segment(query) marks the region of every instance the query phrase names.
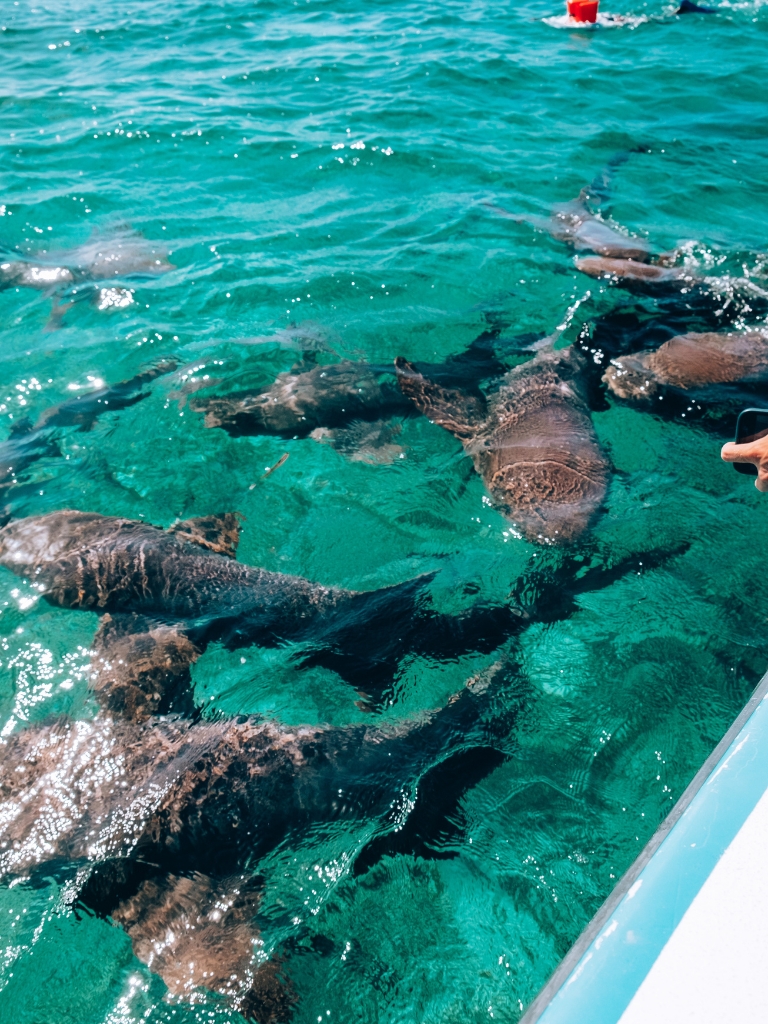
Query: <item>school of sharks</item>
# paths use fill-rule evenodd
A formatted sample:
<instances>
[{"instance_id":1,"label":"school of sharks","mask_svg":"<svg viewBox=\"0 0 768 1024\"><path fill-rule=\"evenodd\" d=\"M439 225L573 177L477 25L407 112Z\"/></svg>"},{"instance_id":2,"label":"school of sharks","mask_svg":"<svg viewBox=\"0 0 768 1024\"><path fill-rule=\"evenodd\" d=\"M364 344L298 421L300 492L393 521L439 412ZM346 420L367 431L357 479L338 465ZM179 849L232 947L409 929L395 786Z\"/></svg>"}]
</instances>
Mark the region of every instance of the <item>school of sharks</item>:
<instances>
[{"instance_id":1,"label":"school of sharks","mask_svg":"<svg viewBox=\"0 0 768 1024\"><path fill-rule=\"evenodd\" d=\"M500 764L516 716L500 707L499 693L525 687L514 669L515 638L532 621L555 621L571 614L578 596L638 570L638 559L592 558L590 531L601 515L613 468L590 417L613 400L723 433L737 408L768 390L768 296L748 281L729 281L725 302L720 281L694 273L679 252L654 253L647 239L634 237L608 217L611 180L627 154L621 154L575 199L537 220L491 205L483 214L526 222L575 250L575 266L587 277L609 281L618 300L614 310L582 325L576 341L565 347L558 337L509 336L494 316L471 346L438 365L411 361L405 351L391 365L328 359L309 328L284 331L285 344L300 351L296 364L265 389L219 390L214 379L184 387L189 374L172 359L155 361L131 380L97 386L16 425L0 447L0 566L26 581L54 608L89 610L100 618L91 646L89 683L97 713L85 721L60 716L4 735L0 763L0 873L6 885L58 873L70 880L71 904L110 920L130 937L135 955L163 980L171 997L195 1001L210 993L260 1024L288 1021L295 1007L290 950L263 952L257 918L263 891L258 862L302 822L376 820L376 837L358 854L351 871L363 874L384 854L434 855L429 838L445 824L466 790ZM236 556L243 518L232 508L162 527L78 508L19 517L16 498L32 465L45 458L51 472L65 472L60 446L68 431L89 429L173 381L176 396L211 428L238 437L265 435L333 446L342 457L368 463L370 472L399 455L398 426L404 417L423 416L455 438L482 479L489 501L538 552L503 604L479 603L457 616L438 611L430 597L431 574L375 591L347 590L241 563ZM365 724L347 727L291 726L251 715L230 719L203 712L194 700L193 665L214 642L232 651L252 645L289 648L297 666L321 665L337 673L367 716ZM38 260L7 250L0 265L0 288L36 288L52 298L51 330L80 299L105 307L129 303L141 280L170 270L164 251L141 238L124 235ZM416 652L440 661L479 651L499 657L445 704L411 720L380 719L402 661ZM642 553L645 571L681 553L667 549ZM416 797L404 810L400 796L407 781ZM641 304L652 295L653 315Z\"/></svg>"}]
</instances>

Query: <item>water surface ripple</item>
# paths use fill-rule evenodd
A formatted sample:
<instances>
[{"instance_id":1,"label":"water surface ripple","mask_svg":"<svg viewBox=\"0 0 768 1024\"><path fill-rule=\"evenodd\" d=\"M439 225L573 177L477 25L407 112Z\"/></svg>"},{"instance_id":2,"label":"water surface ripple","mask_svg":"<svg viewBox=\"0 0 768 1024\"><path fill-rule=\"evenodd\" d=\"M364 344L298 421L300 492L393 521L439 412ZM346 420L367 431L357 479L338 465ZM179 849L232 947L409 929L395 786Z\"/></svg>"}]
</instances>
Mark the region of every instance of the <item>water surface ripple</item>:
<instances>
[{"instance_id":1,"label":"water surface ripple","mask_svg":"<svg viewBox=\"0 0 768 1024\"><path fill-rule=\"evenodd\" d=\"M0 256L72 272L47 288L6 280L0 295L0 440L59 403L173 360L177 367L148 381L144 400L98 411L92 422L50 424L40 452L2 497L16 517L70 507L168 525L176 519L235 509L245 515L239 560L330 585L368 590L436 570L432 599L447 612L539 591L546 596L503 647L438 660L415 655L400 667L383 719L414 716L442 705L468 678L501 661L507 680L495 710L497 758L482 771L468 761L452 773L454 797L414 833L374 847L376 821L327 815L248 867L265 882L258 920L266 954L280 954L296 995L296 1022L516 1021L741 707L766 665L766 501L717 456L733 421L657 415L603 398L591 416L612 468L606 503L592 530L568 556L522 541L492 506L459 441L423 417L398 417L382 446L355 435L346 448L307 437L237 437L205 426L193 405L200 396L267 387L290 367L350 359L390 367L395 357L439 364L490 331L509 367L525 358L520 347L561 328L564 344L620 306L642 317L666 316L660 305L579 273L567 244L490 208L541 217L573 197L619 153L605 215L659 252L680 246L697 272L721 279L726 299L736 277L767 285L768 15L762 0L723 0L715 16L678 18L663 0L614 0L626 24L587 32L542 20L562 13L557 3L306 0L123 0L110 6L87 0L6 1L0 14ZM240 1019L223 1000L167 1001L165 984L136 957L123 930L70 904L77 865L57 864L50 872L0 890L0 1018L20 1024L120 1024ZM97 616L48 606L29 584L1 571L0 725L5 736L56 715L94 716L86 672ZM290 724L371 722L347 684L327 667L299 668L289 647L231 651L214 643L192 668L196 700L226 715L264 714ZM765 309L740 307L736 325L759 326ZM416 779L403 778L402 807L417 799Z\"/></svg>"}]
</instances>

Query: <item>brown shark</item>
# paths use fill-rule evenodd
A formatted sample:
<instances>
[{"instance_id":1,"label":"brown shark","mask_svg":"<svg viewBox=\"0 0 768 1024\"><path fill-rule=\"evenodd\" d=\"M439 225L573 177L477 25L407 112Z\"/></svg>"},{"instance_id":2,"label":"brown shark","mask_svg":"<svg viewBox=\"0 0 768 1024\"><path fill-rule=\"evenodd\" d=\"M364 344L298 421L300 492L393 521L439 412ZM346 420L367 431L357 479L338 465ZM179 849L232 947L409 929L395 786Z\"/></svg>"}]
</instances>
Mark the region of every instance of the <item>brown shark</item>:
<instances>
[{"instance_id":1,"label":"brown shark","mask_svg":"<svg viewBox=\"0 0 768 1024\"><path fill-rule=\"evenodd\" d=\"M629 157L630 153L625 151L616 154L597 175L589 185L581 189L577 197L569 202L555 205L550 217L510 213L494 205L486 204L497 214L519 222L525 222L572 246L577 251L590 251L604 257L644 261L648 259L650 251L649 246L645 239L631 236L613 227L589 207L600 206L609 196L614 173Z\"/></svg>"},{"instance_id":2,"label":"brown shark","mask_svg":"<svg viewBox=\"0 0 768 1024\"><path fill-rule=\"evenodd\" d=\"M307 361L280 375L268 389L257 391L242 391L221 397L191 400L194 411L205 412L205 427L225 429L232 436L272 435L287 438L312 438L332 445L336 450L352 459L371 462L389 462L402 451L393 441L398 427L389 423L390 418L413 416L417 411L398 386L392 365L378 365L348 360L319 365L307 365ZM418 364L421 371L442 384L459 385L466 389L477 388L479 382L503 375L507 368L495 350L496 329L481 334L466 350L436 364Z\"/></svg>"},{"instance_id":3,"label":"brown shark","mask_svg":"<svg viewBox=\"0 0 768 1024\"><path fill-rule=\"evenodd\" d=\"M539 352L534 359L511 370L503 379L500 388L489 400L444 388L429 381L402 358L395 361L402 390L429 419L453 433L462 442L498 506L528 539L545 544L565 543L579 538L587 529L605 497L610 464L601 449L591 421L582 378L587 359L573 348L557 351L550 347Z\"/></svg>"},{"instance_id":4,"label":"brown shark","mask_svg":"<svg viewBox=\"0 0 768 1024\"><path fill-rule=\"evenodd\" d=\"M194 722L173 716L155 717L140 723L101 711L92 721L59 720L30 727L0 741L0 878L26 881L58 872L72 875L71 899L126 930L136 956L163 979L172 997L197 1004L207 989L251 1020L272 1024L289 1019L294 997L278 960L265 953L256 918L263 887L254 874L261 858L293 836L331 818L370 835L370 822L380 835L402 825L411 807L403 793L414 794L423 774L450 755L488 742L482 720L490 683L502 677L495 668L490 679L476 680L443 708L414 720L377 727L286 726L259 718ZM501 736L497 713L493 733Z\"/></svg>"},{"instance_id":5,"label":"brown shark","mask_svg":"<svg viewBox=\"0 0 768 1024\"><path fill-rule=\"evenodd\" d=\"M305 437L318 428L337 428L355 421L377 420L385 416L411 414L412 406L403 396L390 369L388 373L366 364L345 360L336 363L280 374L270 388L261 392L246 392L225 397L192 401L192 409L205 413L205 427L221 427L233 436L267 434L290 438L296 436Z\"/></svg>"},{"instance_id":6,"label":"brown shark","mask_svg":"<svg viewBox=\"0 0 768 1024\"><path fill-rule=\"evenodd\" d=\"M212 638L236 647L256 643L271 647L311 637L317 644L323 636L332 647L336 628L347 629L349 615L361 628L366 621L405 610L407 600L402 586L366 594L325 586L234 561L240 526L237 514L207 516L181 522L164 531L144 522L66 510L10 522L0 532L0 564L28 580L50 604L68 608L93 610L104 616L95 643L93 689L107 707L123 711L130 708L138 718L157 711L187 709L189 668Z\"/></svg>"},{"instance_id":7,"label":"brown shark","mask_svg":"<svg viewBox=\"0 0 768 1024\"><path fill-rule=\"evenodd\" d=\"M575 259L575 265L578 270L596 279L606 279L630 288L635 287L643 289L688 289L702 280L684 267L667 266L659 263L651 263L639 262L637 258L622 258L603 256L592 256Z\"/></svg>"},{"instance_id":8,"label":"brown shark","mask_svg":"<svg viewBox=\"0 0 768 1024\"><path fill-rule=\"evenodd\" d=\"M125 230L108 238L97 238L71 250L50 253L44 251L31 258L18 251L6 251L5 259L0 255L0 290L13 287L31 288L52 297L53 303L46 330L56 330L63 326L63 318L76 302L88 301L100 310L125 308L134 302L134 289L115 284L115 278L132 280L157 277L175 268L167 259L164 247Z\"/></svg>"},{"instance_id":9,"label":"brown shark","mask_svg":"<svg viewBox=\"0 0 768 1024\"><path fill-rule=\"evenodd\" d=\"M644 239L623 234L590 211L586 203L587 193L583 190L576 199L556 206L550 218L532 215L512 214L496 206L489 207L496 213L518 222L524 222L546 232L559 241L564 241L578 251L589 251L611 258L639 260L648 259L649 245Z\"/></svg>"},{"instance_id":10,"label":"brown shark","mask_svg":"<svg viewBox=\"0 0 768 1024\"><path fill-rule=\"evenodd\" d=\"M199 652L174 625L132 613L103 614L94 662L101 709L92 719L79 721L63 716L0 737L0 880L33 886L53 875L66 879L70 900L124 929L138 958L163 979L173 998L199 1005L209 992L248 1018L267 1024L287 1021L295 1000L284 962L265 948L257 917L266 884L257 876L263 857L330 821L350 832L349 848L355 873L367 870L383 853L416 850L451 818L449 792L459 795L503 761L528 689L504 656L441 707L405 721L371 721L342 728L313 725L288 726L253 716L228 720L155 713ZM122 520L71 513L26 520L0 532L3 561L38 583L52 600L78 607L112 606L113 548L124 568L126 594L139 587L145 609L158 604L157 557L184 562L178 573L162 572L171 602L186 568L199 601L220 602L222 578L215 568L233 554L239 530L236 517L206 517L176 525L175 534ZM684 551L685 547L612 562L559 551L542 552L517 584L517 622L525 623L541 611L546 622L566 617L576 608L576 594L609 584L631 570L633 577ZM207 597L199 593L200 566L193 556L209 552ZM101 542L108 557L95 556Z\"/></svg>"},{"instance_id":11,"label":"brown shark","mask_svg":"<svg viewBox=\"0 0 768 1024\"><path fill-rule=\"evenodd\" d=\"M633 401L650 402L670 389L684 392L698 398L722 394L722 385L749 384L768 381L768 334L762 331L720 333L688 333L676 336L663 344L655 351L637 353L613 359L603 378L613 394L620 398Z\"/></svg>"},{"instance_id":12,"label":"brown shark","mask_svg":"<svg viewBox=\"0 0 768 1024\"><path fill-rule=\"evenodd\" d=\"M440 657L477 649L493 649L508 636L515 618L506 606L471 609L459 617L438 614L429 604L424 590L434 574L426 574L393 586L362 592L331 586L237 562L234 557L240 530L238 514L211 515L180 522L164 530L139 521L66 510L9 522L0 532L0 564L25 579L50 605L94 611L102 617L93 647L92 686L101 706L140 719L154 713L191 710L190 667L213 640L233 649L255 644L266 647L294 645L292 656L303 664L322 665L339 673L368 698L390 687L401 658L410 651Z\"/></svg>"}]
</instances>

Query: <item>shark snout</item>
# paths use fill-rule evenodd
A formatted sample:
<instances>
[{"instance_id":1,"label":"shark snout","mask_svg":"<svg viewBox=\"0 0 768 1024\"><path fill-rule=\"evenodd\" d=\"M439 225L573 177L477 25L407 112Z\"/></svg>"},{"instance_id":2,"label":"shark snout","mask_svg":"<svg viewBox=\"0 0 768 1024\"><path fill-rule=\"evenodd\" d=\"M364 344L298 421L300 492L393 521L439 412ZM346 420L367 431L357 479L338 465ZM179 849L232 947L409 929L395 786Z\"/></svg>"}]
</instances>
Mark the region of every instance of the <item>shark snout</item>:
<instances>
[{"instance_id":1,"label":"shark snout","mask_svg":"<svg viewBox=\"0 0 768 1024\"><path fill-rule=\"evenodd\" d=\"M658 383L654 375L646 366L641 357L628 356L612 360L603 378L610 391L619 398L638 401L649 400L656 396L658 389Z\"/></svg>"},{"instance_id":2,"label":"shark snout","mask_svg":"<svg viewBox=\"0 0 768 1024\"><path fill-rule=\"evenodd\" d=\"M50 532L43 526L22 520L8 522L0 531L0 563L15 572L23 572L38 562L50 545Z\"/></svg>"}]
</instances>

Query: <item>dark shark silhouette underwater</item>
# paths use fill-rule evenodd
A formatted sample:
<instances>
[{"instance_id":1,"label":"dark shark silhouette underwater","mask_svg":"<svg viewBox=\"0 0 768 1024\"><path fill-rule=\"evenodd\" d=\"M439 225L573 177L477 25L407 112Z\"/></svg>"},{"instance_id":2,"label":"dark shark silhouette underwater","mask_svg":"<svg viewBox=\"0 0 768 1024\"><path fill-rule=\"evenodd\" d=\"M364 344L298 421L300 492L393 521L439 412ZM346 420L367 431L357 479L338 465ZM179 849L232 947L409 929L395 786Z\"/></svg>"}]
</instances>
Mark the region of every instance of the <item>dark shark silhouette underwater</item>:
<instances>
[{"instance_id":1,"label":"dark shark silhouette underwater","mask_svg":"<svg viewBox=\"0 0 768 1024\"><path fill-rule=\"evenodd\" d=\"M153 243L130 231L122 231L109 238L96 238L75 248L58 252L42 252L36 260L17 250L4 248L5 258L0 261L0 288L19 286L48 292L60 286L99 282L122 277L156 277L174 268L168 261L163 246Z\"/></svg>"},{"instance_id":2,"label":"dark shark silhouette underwater","mask_svg":"<svg viewBox=\"0 0 768 1024\"><path fill-rule=\"evenodd\" d=\"M241 528L238 514L209 515L177 523L165 530L137 521L67 510L13 521L0 530L0 564L28 580L51 605L96 611L102 619L94 641L94 691L108 709L137 716L191 710L190 667L212 641L233 649L255 644L265 647L292 646L300 663L329 667L355 686L366 700L379 701L390 686L406 652L453 657L468 650L494 650L516 627L517 618L508 607L478 606L459 616L441 615L430 606L425 590L434 573L377 590L360 593L238 563L234 558Z\"/></svg>"},{"instance_id":3,"label":"dark shark silhouette underwater","mask_svg":"<svg viewBox=\"0 0 768 1024\"><path fill-rule=\"evenodd\" d=\"M232 649L255 644L267 647L295 645L303 664L325 664L371 697L386 694L403 655L417 653L436 658L454 658L469 651L493 653L535 617L548 622L572 614L574 593L608 583L635 565L635 559L617 563L605 552L595 555L586 544L573 554L558 553L556 575L537 555L513 587L505 604L476 604L457 616L438 612L430 604L424 591L434 572L374 591L362 592L333 587L235 562L241 520L236 513L204 516L176 523L165 530L140 521L67 510L10 521L0 532L0 565L26 580L50 605L96 612L101 618L92 649L91 686L102 709L141 721L155 714L194 712L190 668L214 640ZM645 552L642 564L649 567L670 552Z\"/></svg>"},{"instance_id":4,"label":"dark shark silhouette underwater","mask_svg":"<svg viewBox=\"0 0 768 1024\"><path fill-rule=\"evenodd\" d=\"M91 682L100 710L92 721L59 720L31 727L4 740L0 769L0 874L28 880L38 870L79 869L76 897L81 905L120 924L131 938L135 954L164 979L171 995L193 999L201 986L224 997L244 1015L266 1022L286 1020L293 999L276 960L260 957L258 930L253 921L260 899L260 882L241 871L295 830L323 817L379 819L379 835L396 826L393 806L402 801L404 781L414 782L451 754L479 745L480 686L465 691L441 710L402 724L345 728L289 727L254 718L204 722L194 713L189 668L208 636L267 641L292 635L342 633L352 620L356 632L383 612L387 629L398 629L396 602L407 617L413 615L410 585L365 596L238 564L232 559L240 530L236 515L202 517L163 531L139 522L67 511L11 522L0 531L0 564L31 581L51 604L103 612L94 647ZM492 753L481 774L500 762Z\"/></svg>"},{"instance_id":5,"label":"dark shark silhouette underwater","mask_svg":"<svg viewBox=\"0 0 768 1024\"><path fill-rule=\"evenodd\" d=\"M493 350L493 339L482 335L467 351L441 364L413 364L399 358L392 369L347 361L280 375L269 390L193 401L192 408L205 413L206 426L223 428L233 436L267 434L293 438L311 436L321 440L329 436L336 448L360 457L352 442L372 439L366 423L376 428L373 433L388 442L392 435L379 433L381 416L410 416L421 412L462 439L493 497L528 539L546 543L572 542L586 530L605 496L609 466L599 447L589 416L586 376L588 362L578 350L554 352L550 347L531 354L529 336L518 339L531 359L509 371ZM488 398L478 384L500 379L498 389Z\"/></svg>"},{"instance_id":6,"label":"dark shark silhouette underwater","mask_svg":"<svg viewBox=\"0 0 768 1024\"><path fill-rule=\"evenodd\" d=\"M53 302L46 330L55 330L63 326L63 316L76 304L86 301L102 310L130 306L134 300L134 288L116 282L132 283L160 276L175 268L167 261L165 248L129 230L122 230L108 237L94 236L90 241L71 249L51 252L43 250L34 257L14 248L0 245L0 290L14 288L28 288L41 292Z\"/></svg>"},{"instance_id":7,"label":"dark shark silhouette underwater","mask_svg":"<svg viewBox=\"0 0 768 1024\"><path fill-rule=\"evenodd\" d=\"M145 239L134 232L123 230L109 237L95 237L90 241L72 249L52 252L42 251L36 259L16 249L0 247L0 289L15 287L31 288L49 294L69 291L75 296L80 288L90 296L104 282L127 278L154 278L174 269L167 259L164 247Z\"/></svg>"},{"instance_id":8,"label":"dark shark silhouette underwater","mask_svg":"<svg viewBox=\"0 0 768 1024\"><path fill-rule=\"evenodd\" d=\"M89 431L103 414L127 408L141 401L148 396L145 386L158 377L172 372L176 367L174 360L157 364L127 380L113 385L101 385L74 396L42 412L34 423L28 417L15 422L7 439L0 443L0 497L5 496L9 489L18 485L22 474L40 459L61 455L55 433L57 429L75 427L82 431Z\"/></svg>"},{"instance_id":9,"label":"dark shark silhouette underwater","mask_svg":"<svg viewBox=\"0 0 768 1024\"><path fill-rule=\"evenodd\" d=\"M257 718L205 721L192 714L188 667L200 651L169 618L168 611L219 614L220 565L231 564L239 529L236 517L204 517L164 531L102 517L57 513L11 524L0 532L1 562L35 582L52 603L104 611L94 658L93 684L102 710L90 722L62 718L30 727L3 740L0 749L0 877L33 885L52 875L67 879L75 911L104 917L126 932L136 957L164 981L170 999L188 1002L222 1001L249 1019L269 1024L290 1020L296 1000L285 952L265 946L258 916L266 885L257 873L260 857L321 822L339 821L354 835L375 826L375 838L357 850L353 873L363 872L384 853L420 849L418 814L431 811L459 772L472 782L493 770L507 755L516 715L505 698L506 721L493 703L497 687L510 681L504 669L476 681L442 708L410 721L339 728L291 727ZM179 573L162 572L166 593L124 571L124 541L151 582L157 565L179 558ZM185 554L212 558L198 569L203 588ZM179 595L184 576L203 597ZM564 605L552 614L568 614L568 600L559 584L555 591ZM159 714L170 707L191 715ZM541 594L526 605L535 614ZM322 632L323 614L313 624ZM404 810L415 792L413 810ZM93 555L100 542L102 560Z\"/></svg>"}]
</instances>

